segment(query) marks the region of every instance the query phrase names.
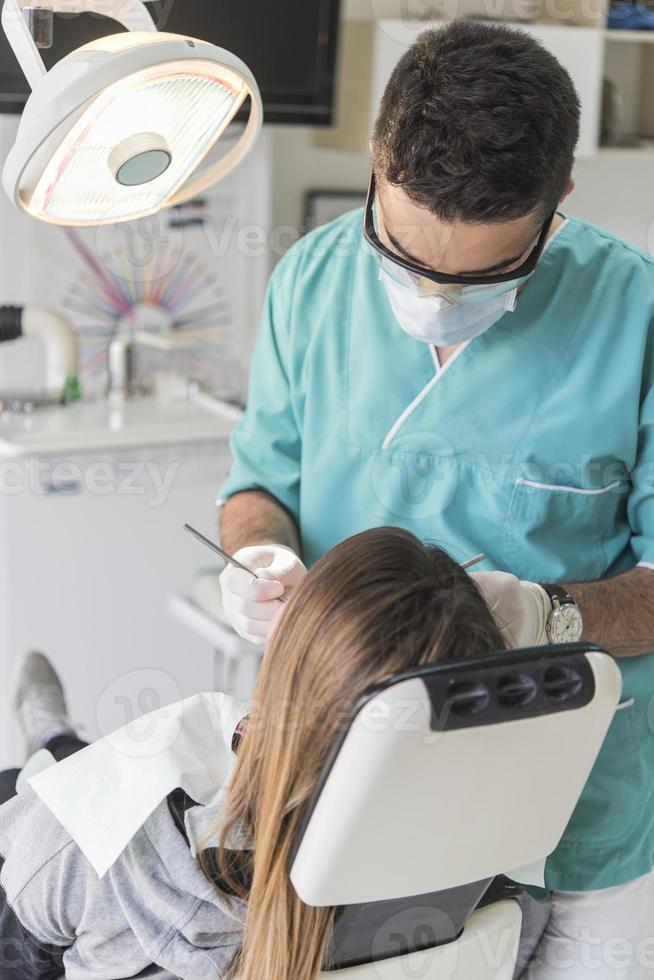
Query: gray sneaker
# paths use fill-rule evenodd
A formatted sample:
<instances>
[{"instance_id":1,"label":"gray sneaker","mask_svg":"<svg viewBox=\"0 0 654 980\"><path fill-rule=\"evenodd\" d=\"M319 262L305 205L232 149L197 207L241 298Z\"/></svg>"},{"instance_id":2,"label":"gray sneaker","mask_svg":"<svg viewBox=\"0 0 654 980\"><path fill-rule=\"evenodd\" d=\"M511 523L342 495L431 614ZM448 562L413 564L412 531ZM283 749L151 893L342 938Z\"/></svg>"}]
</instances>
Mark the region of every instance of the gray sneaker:
<instances>
[{"instance_id":1,"label":"gray sneaker","mask_svg":"<svg viewBox=\"0 0 654 980\"><path fill-rule=\"evenodd\" d=\"M76 734L69 718L62 684L56 672L47 657L37 652L30 652L25 655L16 675L14 687L14 707L26 741L26 748L29 756L40 748L51 738L61 733Z\"/></svg>"}]
</instances>

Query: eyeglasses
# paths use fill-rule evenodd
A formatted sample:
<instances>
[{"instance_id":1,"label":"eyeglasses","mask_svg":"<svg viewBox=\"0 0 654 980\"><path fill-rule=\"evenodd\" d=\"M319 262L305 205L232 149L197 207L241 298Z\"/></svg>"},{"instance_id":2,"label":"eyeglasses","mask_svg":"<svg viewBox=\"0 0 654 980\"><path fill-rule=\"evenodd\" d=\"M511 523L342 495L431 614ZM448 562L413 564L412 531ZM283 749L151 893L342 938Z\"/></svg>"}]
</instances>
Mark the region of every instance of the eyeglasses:
<instances>
[{"instance_id":1,"label":"eyeglasses","mask_svg":"<svg viewBox=\"0 0 654 980\"><path fill-rule=\"evenodd\" d=\"M380 239L375 229L373 211L373 204L375 192L375 179L374 171L371 175L364 216L364 236L369 245L373 248L381 259L393 263L412 275L441 284L449 284L465 286L486 285L510 282L528 276L534 269L543 251L556 210L551 213L544 223L535 246L520 266L505 273L485 275L452 275L421 266L401 256L387 248Z\"/></svg>"}]
</instances>

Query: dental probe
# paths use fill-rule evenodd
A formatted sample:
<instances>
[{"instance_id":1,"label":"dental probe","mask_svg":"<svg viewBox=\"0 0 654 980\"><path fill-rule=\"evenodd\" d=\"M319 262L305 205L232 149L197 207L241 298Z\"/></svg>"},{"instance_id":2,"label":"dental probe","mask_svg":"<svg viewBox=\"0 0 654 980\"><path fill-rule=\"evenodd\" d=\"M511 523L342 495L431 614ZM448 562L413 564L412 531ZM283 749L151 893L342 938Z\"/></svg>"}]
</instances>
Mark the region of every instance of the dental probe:
<instances>
[{"instance_id":1,"label":"dental probe","mask_svg":"<svg viewBox=\"0 0 654 980\"><path fill-rule=\"evenodd\" d=\"M187 523L183 525L184 530L188 531L207 547L220 556L225 562L246 572L261 581L270 581L268 580L263 580L252 571L227 552L214 543L194 528ZM279 597L278 601L284 602L288 601L283 597Z\"/></svg>"},{"instance_id":2,"label":"dental probe","mask_svg":"<svg viewBox=\"0 0 654 980\"><path fill-rule=\"evenodd\" d=\"M485 553L481 553L476 556L472 558L461 564L461 568L466 569L472 566L485 559Z\"/></svg>"}]
</instances>

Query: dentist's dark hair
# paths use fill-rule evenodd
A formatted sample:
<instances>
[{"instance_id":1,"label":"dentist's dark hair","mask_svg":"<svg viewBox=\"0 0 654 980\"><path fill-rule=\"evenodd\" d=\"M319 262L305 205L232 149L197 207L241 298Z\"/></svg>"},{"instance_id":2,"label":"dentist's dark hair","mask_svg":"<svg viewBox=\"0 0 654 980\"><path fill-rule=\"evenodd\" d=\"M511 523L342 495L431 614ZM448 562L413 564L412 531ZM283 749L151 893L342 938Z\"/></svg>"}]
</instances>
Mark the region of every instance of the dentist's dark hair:
<instances>
[{"instance_id":1,"label":"dentist's dark hair","mask_svg":"<svg viewBox=\"0 0 654 980\"><path fill-rule=\"evenodd\" d=\"M528 33L505 25L459 21L444 27L425 30L398 62L385 89L373 134L373 165L378 183L388 182L403 189L413 202L425 207L442 219L486 223L511 220L537 211L541 221L557 206L570 180L579 133L580 103L571 78L559 61Z\"/></svg>"},{"instance_id":2,"label":"dentist's dark hair","mask_svg":"<svg viewBox=\"0 0 654 980\"><path fill-rule=\"evenodd\" d=\"M241 741L223 817L222 848L206 851L201 867L217 886L248 901L243 945L229 976L243 980L315 980L325 960L333 924L333 909L307 907L294 892L288 873L289 854L308 801L335 740L355 702L365 688L397 672L423 664L478 655L504 648L503 640L473 579L439 547L426 546L404 529L388 527L363 531L337 545L310 570L305 580L287 602L266 649L254 696L254 706ZM244 827L252 837L253 851L230 851L225 843Z\"/></svg>"}]
</instances>

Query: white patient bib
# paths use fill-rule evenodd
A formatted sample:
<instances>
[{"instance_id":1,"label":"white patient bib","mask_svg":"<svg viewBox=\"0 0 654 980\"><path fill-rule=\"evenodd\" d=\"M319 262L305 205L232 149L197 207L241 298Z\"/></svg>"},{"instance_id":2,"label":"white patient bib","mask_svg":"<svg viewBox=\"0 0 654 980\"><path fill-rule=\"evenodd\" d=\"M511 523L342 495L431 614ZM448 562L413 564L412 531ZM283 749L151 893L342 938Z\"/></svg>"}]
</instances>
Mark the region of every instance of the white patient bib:
<instances>
[{"instance_id":1,"label":"white patient bib","mask_svg":"<svg viewBox=\"0 0 654 980\"><path fill-rule=\"evenodd\" d=\"M228 695L212 692L203 692L144 715L66 758L28 777L27 782L73 838L101 878L120 855L135 833L169 792L180 786L200 805L219 801L221 789L228 783L236 757L231 749L232 736L237 723L247 714L248 706Z\"/></svg>"}]
</instances>

